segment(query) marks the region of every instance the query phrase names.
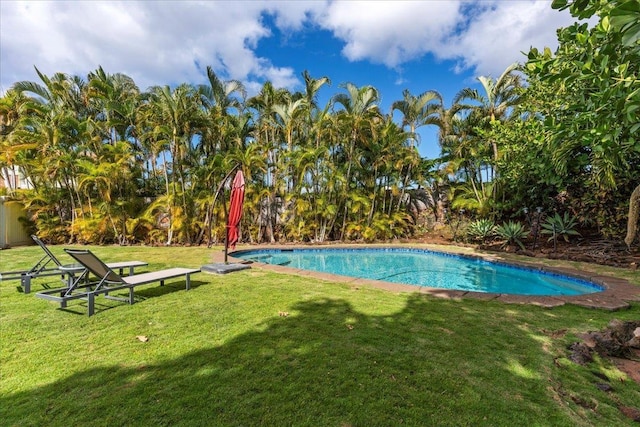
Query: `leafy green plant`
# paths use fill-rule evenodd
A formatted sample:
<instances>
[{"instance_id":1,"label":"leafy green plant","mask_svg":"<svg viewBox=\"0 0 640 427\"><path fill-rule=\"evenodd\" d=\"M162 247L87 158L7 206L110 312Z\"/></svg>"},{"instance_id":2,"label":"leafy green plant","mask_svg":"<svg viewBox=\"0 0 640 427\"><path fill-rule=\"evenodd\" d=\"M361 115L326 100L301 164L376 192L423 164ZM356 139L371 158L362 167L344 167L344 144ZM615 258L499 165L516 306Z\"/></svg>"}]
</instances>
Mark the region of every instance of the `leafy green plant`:
<instances>
[{"instance_id":1,"label":"leafy green plant","mask_svg":"<svg viewBox=\"0 0 640 427\"><path fill-rule=\"evenodd\" d=\"M467 228L467 235L473 240L484 242L495 234L495 229L496 227L494 221L487 219L480 219L470 223Z\"/></svg>"},{"instance_id":2,"label":"leafy green plant","mask_svg":"<svg viewBox=\"0 0 640 427\"><path fill-rule=\"evenodd\" d=\"M505 240L503 247L508 245L512 245L517 244L521 249L525 249L523 244L521 240L527 237L529 233L520 222L510 221L496 227L495 231L497 235L501 238Z\"/></svg>"},{"instance_id":3,"label":"leafy green plant","mask_svg":"<svg viewBox=\"0 0 640 427\"><path fill-rule=\"evenodd\" d=\"M562 236L565 242L569 242L569 236L581 234L574 229L577 225L577 221L576 217L571 215L566 211L562 217L557 213L553 216L548 217L545 222L541 225L542 229L541 234L550 234L551 236L548 241L556 240L558 236Z\"/></svg>"}]
</instances>

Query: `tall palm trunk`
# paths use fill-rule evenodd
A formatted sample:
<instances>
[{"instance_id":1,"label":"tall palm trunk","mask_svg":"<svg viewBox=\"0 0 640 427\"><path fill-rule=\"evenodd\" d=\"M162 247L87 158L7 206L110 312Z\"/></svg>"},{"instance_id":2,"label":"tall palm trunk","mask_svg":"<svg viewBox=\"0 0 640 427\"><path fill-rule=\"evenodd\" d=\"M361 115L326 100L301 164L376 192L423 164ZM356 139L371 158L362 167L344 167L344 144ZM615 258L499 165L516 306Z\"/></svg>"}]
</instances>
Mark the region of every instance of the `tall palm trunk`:
<instances>
[{"instance_id":1,"label":"tall palm trunk","mask_svg":"<svg viewBox=\"0 0 640 427\"><path fill-rule=\"evenodd\" d=\"M166 154L163 150L162 157L163 155L163 169L165 181L165 187L167 198L167 216L168 220L167 235L167 240L166 244L171 246L173 234L172 213L172 209L170 191L170 184L169 180Z\"/></svg>"},{"instance_id":2,"label":"tall palm trunk","mask_svg":"<svg viewBox=\"0 0 640 427\"><path fill-rule=\"evenodd\" d=\"M627 234L624 240L630 250L631 245L635 239L637 234L637 225L640 218L640 184L634 190L630 198L627 230Z\"/></svg>"},{"instance_id":3,"label":"tall palm trunk","mask_svg":"<svg viewBox=\"0 0 640 427\"><path fill-rule=\"evenodd\" d=\"M343 221L342 222L340 237L339 241L343 241L346 232L347 218L349 205L348 202L348 194L350 187L352 166L353 162L353 156L355 149L357 135L355 129L352 129L351 133L350 144L348 155L348 161L346 179L346 187L344 203Z\"/></svg>"}]
</instances>

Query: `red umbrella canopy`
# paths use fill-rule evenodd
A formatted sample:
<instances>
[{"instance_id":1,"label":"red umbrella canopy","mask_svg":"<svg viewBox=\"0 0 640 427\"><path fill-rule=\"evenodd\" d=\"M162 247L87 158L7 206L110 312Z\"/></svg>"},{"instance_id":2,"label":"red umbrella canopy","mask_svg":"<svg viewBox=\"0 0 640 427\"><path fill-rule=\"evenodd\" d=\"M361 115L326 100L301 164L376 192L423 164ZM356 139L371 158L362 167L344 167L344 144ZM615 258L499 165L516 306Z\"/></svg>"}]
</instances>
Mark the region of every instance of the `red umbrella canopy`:
<instances>
[{"instance_id":1,"label":"red umbrella canopy","mask_svg":"<svg viewBox=\"0 0 640 427\"><path fill-rule=\"evenodd\" d=\"M227 236L228 246L234 248L239 238L239 232L238 228L242 215L245 187L245 183L242 170L238 170L233 181L231 190L229 214L227 224Z\"/></svg>"}]
</instances>

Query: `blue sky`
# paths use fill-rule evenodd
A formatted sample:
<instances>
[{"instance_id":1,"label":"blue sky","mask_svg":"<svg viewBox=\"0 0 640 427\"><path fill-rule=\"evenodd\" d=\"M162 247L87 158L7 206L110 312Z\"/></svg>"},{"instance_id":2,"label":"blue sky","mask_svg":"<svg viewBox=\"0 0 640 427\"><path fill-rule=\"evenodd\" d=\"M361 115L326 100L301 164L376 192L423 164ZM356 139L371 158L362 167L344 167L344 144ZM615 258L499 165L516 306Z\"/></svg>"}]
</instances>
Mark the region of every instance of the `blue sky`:
<instances>
[{"instance_id":1,"label":"blue sky","mask_svg":"<svg viewBox=\"0 0 640 427\"><path fill-rule=\"evenodd\" d=\"M301 74L306 69L314 77L329 76L333 85L321 89L321 104L340 91L343 83L375 86L381 94L380 108L386 113L406 88L415 96L427 90L439 90L448 105L460 89L476 85L476 77L481 75L497 77L512 62L522 62L531 46L557 48L556 29L574 22L569 13L552 10L548 0L506 0L458 1L454 0L364 1L235 1L37 1L0 1L0 92L7 91L16 80L38 81L34 65L47 75L59 72L83 76L101 66L109 73L125 73L133 78L142 90L152 85L205 82L204 71L209 64L222 79L238 79L246 85L250 95L255 94L266 80L293 91L303 89ZM422 129L420 151L423 156L434 157L439 153L434 129Z\"/></svg>"}]
</instances>

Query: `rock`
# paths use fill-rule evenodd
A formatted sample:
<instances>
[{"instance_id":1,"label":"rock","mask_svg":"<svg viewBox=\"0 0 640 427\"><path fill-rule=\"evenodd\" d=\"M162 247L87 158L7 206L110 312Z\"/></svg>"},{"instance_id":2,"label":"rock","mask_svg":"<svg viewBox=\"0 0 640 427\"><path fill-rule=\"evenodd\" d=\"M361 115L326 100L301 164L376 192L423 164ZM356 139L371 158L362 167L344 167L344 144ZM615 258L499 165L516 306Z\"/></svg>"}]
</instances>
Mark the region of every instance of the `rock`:
<instances>
[{"instance_id":1,"label":"rock","mask_svg":"<svg viewBox=\"0 0 640 427\"><path fill-rule=\"evenodd\" d=\"M596 337L597 333L595 332L589 332L589 333L582 335L581 338L583 339L583 343L588 347L592 349L596 347L597 343Z\"/></svg>"},{"instance_id":2,"label":"rock","mask_svg":"<svg viewBox=\"0 0 640 427\"><path fill-rule=\"evenodd\" d=\"M636 262L632 262L629 264L629 268L634 271L638 269L638 264Z\"/></svg>"},{"instance_id":3,"label":"rock","mask_svg":"<svg viewBox=\"0 0 640 427\"><path fill-rule=\"evenodd\" d=\"M610 384L606 383L596 383L596 387L603 391L608 392L613 391L613 387Z\"/></svg>"},{"instance_id":4,"label":"rock","mask_svg":"<svg viewBox=\"0 0 640 427\"><path fill-rule=\"evenodd\" d=\"M607 328L616 331L623 331L625 327L625 323L622 321L618 319L612 319L607 326Z\"/></svg>"},{"instance_id":5,"label":"rock","mask_svg":"<svg viewBox=\"0 0 640 427\"><path fill-rule=\"evenodd\" d=\"M593 359L590 348L583 343L576 342L572 344L569 348L572 352L569 359L576 363L580 365L584 365L593 361Z\"/></svg>"},{"instance_id":6,"label":"rock","mask_svg":"<svg viewBox=\"0 0 640 427\"><path fill-rule=\"evenodd\" d=\"M596 343L595 349L599 354L603 355L619 357L624 357L628 354L628 350L622 341L619 340L617 335L614 331L606 330L602 333L594 336Z\"/></svg>"},{"instance_id":7,"label":"rock","mask_svg":"<svg viewBox=\"0 0 640 427\"><path fill-rule=\"evenodd\" d=\"M576 363L580 364L584 364L592 361L591 351L595 351L602 356L611 356L621 358L628 358L632 355L633 349L640 349L640 321L629 321L625 322L617 319L612 319L604 330L596 332L589 332L581 336L582 342L572 344L569 348L572 352L570 359Z\"/></svg>"},{"instance_id":8,"label":"rock","mask_svg":"<svg viewBox=\"0 0 640 427\"><path fill-rule=\"evenodd\" d=\"M640 321L631 321L623 322L619 320L615 319L609 323L608 328L612 330L622 341L625 341L632 338L632 337L640 335Z\"/></svg>"},{"instance_id":9,"label":"rock","mask_svg":"<svg viewBox=\"0 0 640 427\"><path fill-rule=\"evenodd\" d=\"M618 408L620 409L620 411L626 416L636 422L640 422L640 409L632 407L622 406Z\"/></svg>"},{"instance_id":10,"label":"rock","mask_svg":"<svg viewBox=\"0 0 640 427\"><path fill-rule=\"evenodd\" d=\"M639 349L640 349L640 337L636 336L637 337L634 337L626 343L627 346L632 348Z\"/></svg>"}]
</instances>

